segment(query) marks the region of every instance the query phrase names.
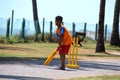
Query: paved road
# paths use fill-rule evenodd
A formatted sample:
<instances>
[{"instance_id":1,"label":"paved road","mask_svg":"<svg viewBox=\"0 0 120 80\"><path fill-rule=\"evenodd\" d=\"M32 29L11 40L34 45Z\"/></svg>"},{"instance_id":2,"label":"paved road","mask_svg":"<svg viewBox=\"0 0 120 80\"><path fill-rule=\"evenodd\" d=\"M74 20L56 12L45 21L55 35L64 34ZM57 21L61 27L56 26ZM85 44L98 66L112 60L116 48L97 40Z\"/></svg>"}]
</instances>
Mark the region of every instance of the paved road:
<instances>
[{"instance_id":1,"label":"paved road","mask_svg":"<svg viewBox=\"0 0 120 80\"><path fill-rule=\"evenodd\" d=\"M94 61L90 60L80 60L79 62L80 68L78 69L74 69L66 68L66 70L65 71L59 70L54 69L60 64L59 60L53 60L49 66L44 66L43 64L44 60L32 60L30 61L0 61L0 80L56 80L61 79L61 80L70 78L81 77L95 76L106 75L120 75L120 60L92 60Z\"/></svg>"}]
</instances>

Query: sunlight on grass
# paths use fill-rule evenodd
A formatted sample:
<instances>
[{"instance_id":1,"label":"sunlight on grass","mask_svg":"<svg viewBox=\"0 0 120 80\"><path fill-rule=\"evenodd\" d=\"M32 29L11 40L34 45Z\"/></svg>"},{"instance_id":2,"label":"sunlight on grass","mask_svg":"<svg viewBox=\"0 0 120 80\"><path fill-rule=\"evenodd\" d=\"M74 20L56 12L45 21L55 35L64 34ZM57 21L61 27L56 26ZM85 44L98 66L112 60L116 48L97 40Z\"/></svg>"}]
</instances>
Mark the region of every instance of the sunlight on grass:
<instances>
[{"instance_id":1,"label":"sunlight on grass","mask_svg":"<svg viewBox=\"0 0 120 80\"><path fill-rule=\"evenodd\" d=\"M72 79L68 79L71 80L120 80L120 75L112 75L110 76L103 76L91 77L85 77L84 79L84 77Z\"/></svg>"},{"instance_id":2,"label":"sunlight on grass","mask_svg":"<svg viewBox=\"0 0 120 80\"><path fill-rule=\"evenodd\" d=\"M0 44L0 57L5 57L3 58L7 57L11 58L9 57L22 57L20 58L24 57L28 58L27 57L31 58L29 57L34 58L32 57L37 58L47 58L51 52L55 49L56 49L57 45L56 43L32 43L28 44Z\"/></svg>"},{"instance_id":3,"label":"sunlight on grass","mask_svg":"<svg viewBox=\"0 0 120 80\"><path fill-rule=\"evenodd\" d=\"M56 43L23 43L19 44L0 44L0 57L22 57L20 58L24 57L29 58L27 57L31 58L29 57L34 58L32 57L37 58L47 58L53 50L57 48L58 44ZM96 43L95 41L89 41L91 40L87 41L86 41L82 43L83 45L83 47L80 47L79 45L78 52L78 58L81 59L119 59L120 57L120 56L112 55L105 53L95 53L95 49ZM109 52L116 51L120 50L120 48L118 47L110 46L109 43L106 43L106 52ZM55 58L59 58L59 57L58 53L55 57Z\"/></svg>"}]
</instances>

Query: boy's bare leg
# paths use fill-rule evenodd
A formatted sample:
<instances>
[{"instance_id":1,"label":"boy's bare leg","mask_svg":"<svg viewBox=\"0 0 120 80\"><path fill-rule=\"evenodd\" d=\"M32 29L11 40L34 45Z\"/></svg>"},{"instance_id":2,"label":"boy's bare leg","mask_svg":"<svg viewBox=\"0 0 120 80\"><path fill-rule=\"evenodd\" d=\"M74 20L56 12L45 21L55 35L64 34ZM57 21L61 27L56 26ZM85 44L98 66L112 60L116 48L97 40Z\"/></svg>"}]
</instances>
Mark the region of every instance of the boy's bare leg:
<instances>
[{"instance_id":1,"label":"boy's bare leg","mask_svg":"<svg viewBox=\"0 0 120 80\"><path fill-rule=\"evenodd\" d=\"M61 66L62 69L65 69L65 54L60 54Z\"/></svg>"}]
</instances>

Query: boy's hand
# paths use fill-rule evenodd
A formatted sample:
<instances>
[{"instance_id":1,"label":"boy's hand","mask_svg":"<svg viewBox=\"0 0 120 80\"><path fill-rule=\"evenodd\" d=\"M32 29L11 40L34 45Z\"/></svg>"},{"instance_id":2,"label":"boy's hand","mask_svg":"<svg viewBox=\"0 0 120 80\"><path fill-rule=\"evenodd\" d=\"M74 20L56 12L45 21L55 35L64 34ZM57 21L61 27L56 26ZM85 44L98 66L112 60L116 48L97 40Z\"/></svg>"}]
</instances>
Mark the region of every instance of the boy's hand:
<instances>
[{"instance_id":1,"label":"boy's hand","mask_svg":"<svg viewBox=\"0 0 120 80\"><path fill-rule=\"evenodd\" d=\"M59 50L61 46L60 44L57 48L57 50Z\"/></svg>"},{"instance_id":2,"label":"boy's hand","mask_svg":"<svg viewBox=\"0 0 120 80\"><path fill-rule=\"evenodd\" d=\"M58 51L60 47L60 44L57 48Z\"/></svg>"}]
</instances>

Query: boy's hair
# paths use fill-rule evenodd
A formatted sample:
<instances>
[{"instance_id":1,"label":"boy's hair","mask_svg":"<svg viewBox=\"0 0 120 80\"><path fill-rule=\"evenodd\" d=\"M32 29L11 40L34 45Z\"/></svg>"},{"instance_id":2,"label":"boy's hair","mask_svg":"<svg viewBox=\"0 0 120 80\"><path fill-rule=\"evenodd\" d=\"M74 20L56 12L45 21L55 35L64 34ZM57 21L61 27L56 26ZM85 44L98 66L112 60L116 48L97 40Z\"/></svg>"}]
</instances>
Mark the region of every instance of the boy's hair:
<instances>
[{"instance_id":1,"label":"boy's hair","mask_svg":"<svg viewBox=\"0 0 120 80\"><path fill-rule=\"evenodd\" d=\"M63 17L61 16L56 16L55 20L60 20L62 23Z\"/></svg>"}]
</instances>

